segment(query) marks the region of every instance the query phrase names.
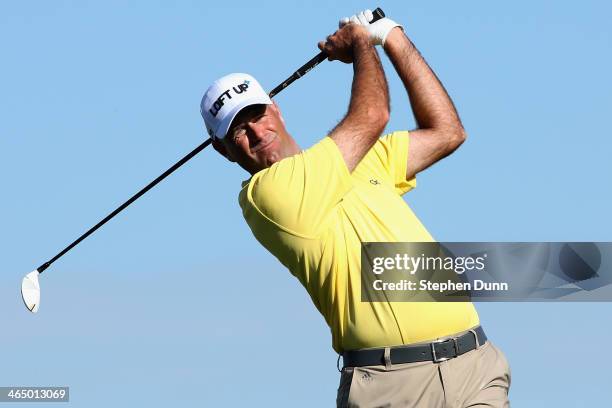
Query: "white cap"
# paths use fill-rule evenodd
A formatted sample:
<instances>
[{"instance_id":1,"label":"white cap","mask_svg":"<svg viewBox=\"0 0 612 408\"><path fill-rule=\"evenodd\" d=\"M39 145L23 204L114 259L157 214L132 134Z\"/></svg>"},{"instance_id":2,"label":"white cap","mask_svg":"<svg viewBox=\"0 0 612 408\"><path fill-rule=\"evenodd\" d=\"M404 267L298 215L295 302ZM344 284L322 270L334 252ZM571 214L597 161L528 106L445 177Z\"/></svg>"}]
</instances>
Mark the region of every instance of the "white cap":
<instances>
[{"instance_id":1,"label":"white cap","mask_svg":"<svg viewBox=\"0 0 612 408\"><path fill-rule=\"evenodd\" d=\"M234 117L246 106L257 104L272 104L271 99L258 82L250 75L243 73L234 73L225 76L215 81L207 90L202 99L200 109L203 118L208 132L211 137L218 139L224 138Z\"/></svg>"}]
</instances>

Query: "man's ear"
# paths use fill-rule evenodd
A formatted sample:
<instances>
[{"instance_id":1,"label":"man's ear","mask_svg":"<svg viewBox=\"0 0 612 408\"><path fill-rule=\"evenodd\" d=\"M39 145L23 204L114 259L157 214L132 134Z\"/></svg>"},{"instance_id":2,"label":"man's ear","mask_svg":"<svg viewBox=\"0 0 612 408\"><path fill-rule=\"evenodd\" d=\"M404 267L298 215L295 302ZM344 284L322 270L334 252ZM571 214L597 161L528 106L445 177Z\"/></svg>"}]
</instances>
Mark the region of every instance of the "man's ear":
<instances>
[{"instance_id":1,"label":"man's ear","mask_svg":"<svg viewBox=\"0 0 612 408\"><path fill-rule=\"evenodd\" d=\"M232 162L236 161L229 155L227 150L224 145L223 142L213 137L212 141L212 145L215 150L222 155L228 160Z\"/></svg>"},{"instance_id":2,"label":"man's ear","mask_svg":"<svg viewBox=\"0 0 612 408\"><path fill-rule=\"evenodd\" d=\"M275 101L274 100L272 106L271 104L271 109L277 114L284 126L285 124L285 122L279 107Z\"/></svg>"}]
</instances>

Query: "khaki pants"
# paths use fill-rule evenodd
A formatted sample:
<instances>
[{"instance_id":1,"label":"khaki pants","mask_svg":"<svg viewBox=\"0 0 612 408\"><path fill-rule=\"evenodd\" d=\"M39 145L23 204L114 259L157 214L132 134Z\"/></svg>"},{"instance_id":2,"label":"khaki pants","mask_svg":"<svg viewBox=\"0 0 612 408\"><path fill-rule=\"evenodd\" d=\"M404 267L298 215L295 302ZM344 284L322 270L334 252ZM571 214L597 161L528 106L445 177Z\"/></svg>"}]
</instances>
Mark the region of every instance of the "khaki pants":
<instances>
[{"instance_id":1,"label":"khaki pants","mask_svg":"<svg viewBox=\"0 0 612 408\"><path fill-rule=\"evenodd\" d=\"M511 381L510 367L503 353L489 341L478 348L455 358L438 363L426 362L395 364L387 368L383 365L362 367L348 367L343 369L337 396L337 407L366 408L387 408L406 407L435 408L494 407L509 407L508 393Z\"/></svg>"}]
</instances>

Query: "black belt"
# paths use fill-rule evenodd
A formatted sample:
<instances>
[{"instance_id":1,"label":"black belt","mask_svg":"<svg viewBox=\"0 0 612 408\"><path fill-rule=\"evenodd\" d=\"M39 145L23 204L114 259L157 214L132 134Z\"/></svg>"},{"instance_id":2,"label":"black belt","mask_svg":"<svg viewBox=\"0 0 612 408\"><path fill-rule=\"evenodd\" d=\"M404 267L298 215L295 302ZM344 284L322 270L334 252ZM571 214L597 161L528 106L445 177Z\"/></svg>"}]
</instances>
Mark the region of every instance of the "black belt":
<instances>
[{"instance_id":1,"label":"black belt","mask_svg":"<svg viewBox=\"0 0 612 408\"><path fill-rule=\"evenodd\" d=\"M454 337L414 346L399 346L389 347L389 352L387 358L385 358L385 348L369 349L346 351L342 354L344 367L356 367L378 365L383 365L430 361L436 363L456 357L475 349L486 342L487 338L481 326L479 326L458 337Z\"/></svg>"}]
</instances>

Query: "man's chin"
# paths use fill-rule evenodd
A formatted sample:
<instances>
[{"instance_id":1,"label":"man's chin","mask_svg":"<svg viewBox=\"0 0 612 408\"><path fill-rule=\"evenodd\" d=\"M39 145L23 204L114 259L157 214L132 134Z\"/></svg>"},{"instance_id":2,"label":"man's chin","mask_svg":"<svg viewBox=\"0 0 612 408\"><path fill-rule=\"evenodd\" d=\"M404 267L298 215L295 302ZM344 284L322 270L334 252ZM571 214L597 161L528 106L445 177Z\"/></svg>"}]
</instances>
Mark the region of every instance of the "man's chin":
<instances>
[{"instance_id":1,"label":"man's chin","mask_svg":"<svg viewBox=\"0 0 612 408\"><path fill-rule=\"evenodd\" d=\"M269 154L264 158L263 163L264 163L266 168L281 160L282 158L279 152L274 152Z\"/></svg>"}]
</instances>

